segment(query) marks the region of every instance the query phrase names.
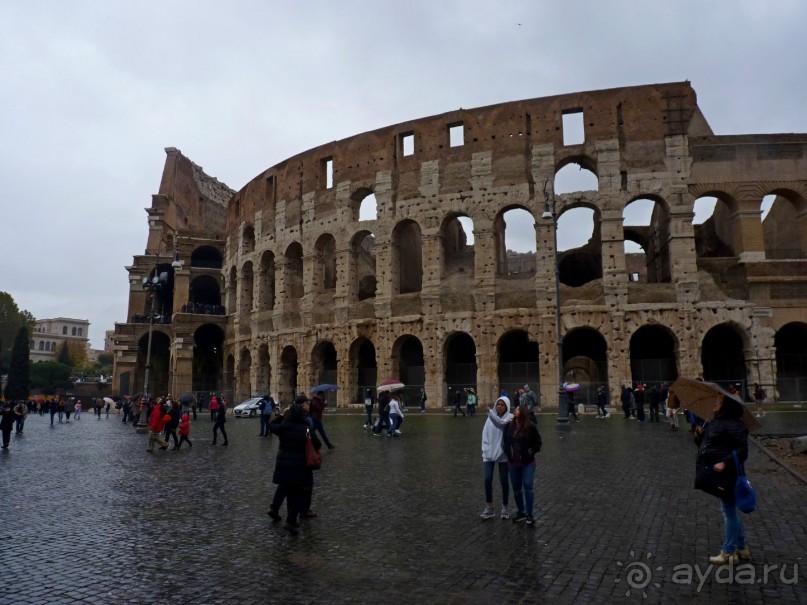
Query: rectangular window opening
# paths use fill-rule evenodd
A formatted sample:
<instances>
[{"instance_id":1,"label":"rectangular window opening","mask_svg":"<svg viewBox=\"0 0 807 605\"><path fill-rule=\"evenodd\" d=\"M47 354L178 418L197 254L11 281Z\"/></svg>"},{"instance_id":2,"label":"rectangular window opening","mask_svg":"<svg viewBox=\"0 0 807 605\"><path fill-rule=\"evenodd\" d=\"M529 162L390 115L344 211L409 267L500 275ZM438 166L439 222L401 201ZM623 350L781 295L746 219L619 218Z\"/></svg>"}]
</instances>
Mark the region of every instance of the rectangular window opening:
<instances>
[{"instance_id":1,"label":"rectangular window opening","mask_svg":"<svg viewBox=\"0 0 807 605\"><path fill-rule=\"evenodd\" d=\"M266 200L269 205L274 205L275 201L276 183L275 176L273 175L266 178L266 185L265 196Z\"/></svg>"},{"instance_id":2,"label":"rectangular window opening","mask_svg":"<svg viewBox=\"0 0 807 605\"><path fill-rule=\"evenodd\" d=\"M448 125L449 137L449 147L458 147L464 145L464 123L456 123Z\"/></svg>"},{"instance_id":3,"label":"rectangular window opening","mask_svg":"<svg viewBox=\"0 0 807 605\"><path fill-rule=\"evenodd\" d=\"M571 109L563 112L562 118L563 120L563 145L566 146L583 144L585 142L584 119L583 109Z\"/></svg>"},{"instance_id":4,"label":"rectangular window opening","mask_svg":"<svg viewBox=\"0 0 807 605\"><path fill-rule=\"evenodd\" d=\"M333 187L333 158L329 157L322 160L322 168L325 184L325 188L329 189Z\"/></svg>"},{"instance_id":5,"label":"rectangular window opening","mask_svg":"<svg viewBox=\"0 0 807 605\"><path fill-rule=\"evenodd\" d=\"M402 156L410 156L414 155L415 147L414 133L405 133L400 135L401 142Z\"/></svg>"}]
</instances>

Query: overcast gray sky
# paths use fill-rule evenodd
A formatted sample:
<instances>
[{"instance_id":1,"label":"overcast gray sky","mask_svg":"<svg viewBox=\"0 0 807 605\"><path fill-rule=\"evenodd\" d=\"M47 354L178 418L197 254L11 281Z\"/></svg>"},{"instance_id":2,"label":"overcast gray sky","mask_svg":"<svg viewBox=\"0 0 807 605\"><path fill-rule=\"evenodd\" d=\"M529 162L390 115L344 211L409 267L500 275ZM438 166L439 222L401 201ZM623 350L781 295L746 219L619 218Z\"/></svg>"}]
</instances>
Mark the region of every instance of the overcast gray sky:
<instances>
[{"instance_id":1,"label":"overcast gray sky","mask_svg":"<svg viewBox=\"0 0 807 605\"><path fill-rule=\"evenodd\" d=\"M410 0L403 2L364 1L152 0L4 0L0 5L0 171L2 194L0 287L38 318L62 316L89 319L93 347L102 348L104 331L126 318L128 287L125 265L144 251L147 225L145 209L158 188L167 146L175 146L209 173L236 190L264 169L310 147L391 124L457 109L584 90L691 80L706 118L717 134L807 132L807 3L797 0L674 1Z\"/></svg>"}]
</instances>

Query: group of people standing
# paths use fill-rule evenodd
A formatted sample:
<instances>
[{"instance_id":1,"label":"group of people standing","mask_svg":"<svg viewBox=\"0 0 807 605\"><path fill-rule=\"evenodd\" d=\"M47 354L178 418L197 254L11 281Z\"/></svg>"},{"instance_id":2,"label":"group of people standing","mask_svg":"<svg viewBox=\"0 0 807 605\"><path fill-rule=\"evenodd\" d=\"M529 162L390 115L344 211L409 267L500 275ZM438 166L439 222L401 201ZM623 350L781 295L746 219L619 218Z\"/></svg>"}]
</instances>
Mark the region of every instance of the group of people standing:
<instances>
[{"instance_id":1,"label":"group of people standing","mask_svg":"<svg viewBox=\"0 0 807 605\"><path fill-rule=\"evenodd\" d=\"M635 419L641 422L660 422L660 411L663 416L667 416L667 403L670 389L666 383L647 385L640 383L633 388L622 384L620 398L625 419ZM649 417L645 412L645 403L648 407Z\"/></svg>"},{"instance_id":2,"label":"group of people standing","mask_svg":"<svg viewBox=\"0 0 807 605\"><path fill-rule=\"evenodd\" d=\"M535 457L542 447L541 437L531 412L525 404L519 404L510 413L510 398L502 395L496 402L492 410L486 404L482 407L488 414L482 433L482 455L486 506L480 516L483 520L495 517L492 491L494 470L498 467L502 496L501 519L510 519L509 500L510 484L512 487L517 510L512 522L525 522L527 526L534 526L535 522L533 514L534 498L533 484L536 464Z\"/></svg>"}]
</instances>

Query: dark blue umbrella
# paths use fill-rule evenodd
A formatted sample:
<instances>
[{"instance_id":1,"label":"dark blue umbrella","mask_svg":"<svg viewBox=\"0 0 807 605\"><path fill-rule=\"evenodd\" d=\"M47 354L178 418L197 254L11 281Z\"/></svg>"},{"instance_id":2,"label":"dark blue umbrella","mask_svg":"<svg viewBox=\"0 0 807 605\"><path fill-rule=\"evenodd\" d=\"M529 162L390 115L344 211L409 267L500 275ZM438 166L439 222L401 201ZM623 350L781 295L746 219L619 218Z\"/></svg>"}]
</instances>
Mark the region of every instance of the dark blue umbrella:
<instances>
[{"instance_id":1,"label":"dark blue umbrella","mask_svg":"<svg viewBox=\"0 0 807 605\"><path fill-rule=\"evenodd\" d=\"M312 388L311 391L312 393L323 392L335 391L339 389L339 386L334 384L322 384Z\"/></svg>"},{"instance_id":2,"label":"dark blue umbrella","mask_svg":"<svg viewBox=\"0 0 807 605\"><path fill-rule=\"evenodd\" d=\"M179 401L182 404L189 404L193 402L194 400L194 394L192 393L185 393L180 396Z\"/></svg>"}]
</instances>

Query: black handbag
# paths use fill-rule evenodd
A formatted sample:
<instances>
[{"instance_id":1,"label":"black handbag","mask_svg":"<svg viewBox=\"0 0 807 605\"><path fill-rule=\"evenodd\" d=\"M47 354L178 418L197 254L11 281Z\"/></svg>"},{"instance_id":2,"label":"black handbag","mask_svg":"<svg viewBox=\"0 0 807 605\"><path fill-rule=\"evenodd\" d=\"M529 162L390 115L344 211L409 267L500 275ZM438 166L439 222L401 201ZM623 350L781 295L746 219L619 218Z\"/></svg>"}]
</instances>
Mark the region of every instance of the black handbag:
<instances>
[{"instance_id":1,"label":"black handbag","mask_svg":"<svg viewBox=\"0 0 807 605\"><path fill-rule=\"evenodd\" d=\"M694 488L722 499L730 499L733 497L734 489L733 473L715 471L712 464L706 464L699 461L696 470L695 483Z\"/></svg>"}]
</instances>

